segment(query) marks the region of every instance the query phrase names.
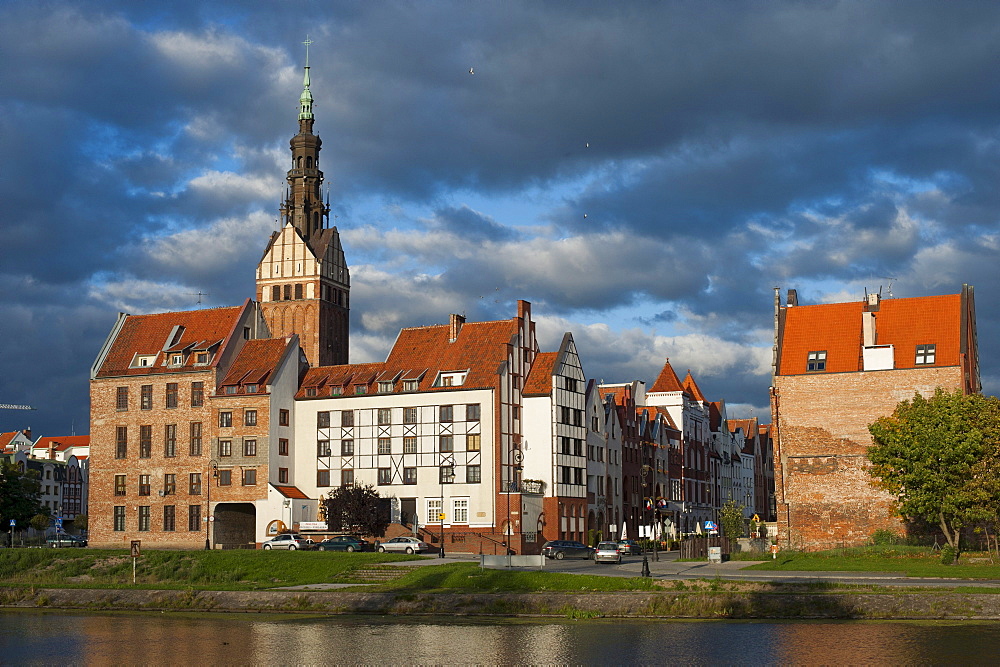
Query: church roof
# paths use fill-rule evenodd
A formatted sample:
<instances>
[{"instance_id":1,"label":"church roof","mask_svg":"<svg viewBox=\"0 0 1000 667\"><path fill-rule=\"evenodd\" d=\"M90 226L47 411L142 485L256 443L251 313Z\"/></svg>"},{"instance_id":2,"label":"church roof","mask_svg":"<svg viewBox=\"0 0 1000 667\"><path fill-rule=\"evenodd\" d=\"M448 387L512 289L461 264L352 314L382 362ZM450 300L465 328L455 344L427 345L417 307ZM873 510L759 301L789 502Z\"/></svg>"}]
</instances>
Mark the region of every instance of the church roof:
<instances>
[{"instance_id":1,"label":"church roof","mask_svg":"<svg viewBox=\"0 0 1000 667\"><path fill-rule=\"evenodd\" d=\"M707 400L696 383L689 369L683 382L683 389L694 399L701 402L707 402Z\"/></svg>"},{"instance_id":2,"label":"church roof","mask_svg":"<svg viewBox=\"0 0 1000 667\"><path fill-rule=\"evenodd\" d=\"M672 367L668 357L657 378L654 382L649 391L652 392L672 392L683 391L684 389L676 373Z\"/></svg>"}]
</instances>

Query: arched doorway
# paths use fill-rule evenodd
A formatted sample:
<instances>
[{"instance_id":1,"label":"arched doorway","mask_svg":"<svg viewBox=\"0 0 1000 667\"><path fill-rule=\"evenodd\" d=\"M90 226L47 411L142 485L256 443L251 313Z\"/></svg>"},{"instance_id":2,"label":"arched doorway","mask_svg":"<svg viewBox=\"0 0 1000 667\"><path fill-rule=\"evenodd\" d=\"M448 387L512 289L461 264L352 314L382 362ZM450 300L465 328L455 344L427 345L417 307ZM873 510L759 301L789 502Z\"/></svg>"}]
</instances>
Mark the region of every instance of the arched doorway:
<instances>
[{"instance_id":1,"label":"arched doorway","mask_svg":"<svg viewBox=\"0 0 1000 667\"><path fill-rule=\"evenodd\" d=\"M256 507L250 503L220 503L214 506L214 519L212 538L213 548L233 549L238 548L254 548L256 543Z\"/></svg>"}]
</instances>

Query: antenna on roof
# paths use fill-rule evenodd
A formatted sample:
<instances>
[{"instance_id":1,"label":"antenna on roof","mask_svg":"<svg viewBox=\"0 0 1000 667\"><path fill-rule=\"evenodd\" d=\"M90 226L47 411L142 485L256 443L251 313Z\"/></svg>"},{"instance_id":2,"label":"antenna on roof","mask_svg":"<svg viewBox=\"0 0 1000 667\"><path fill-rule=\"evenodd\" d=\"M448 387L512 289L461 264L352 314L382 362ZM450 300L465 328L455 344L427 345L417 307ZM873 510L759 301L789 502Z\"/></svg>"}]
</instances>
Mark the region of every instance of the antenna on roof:
<instances>
[{"instance_id":1,"label":"antenna on roof","mask_svg":"<svg viewBox=\"0 0 1000 667\"><path fill-rule=\"evenodd\" d=\"M198 298L197 304L200 305L202 304L202 298L203 296L207 296L210 294L199 291L198 293L192 293L188 295L193 296L197 296Z\"/></svg>"}]
</instances>

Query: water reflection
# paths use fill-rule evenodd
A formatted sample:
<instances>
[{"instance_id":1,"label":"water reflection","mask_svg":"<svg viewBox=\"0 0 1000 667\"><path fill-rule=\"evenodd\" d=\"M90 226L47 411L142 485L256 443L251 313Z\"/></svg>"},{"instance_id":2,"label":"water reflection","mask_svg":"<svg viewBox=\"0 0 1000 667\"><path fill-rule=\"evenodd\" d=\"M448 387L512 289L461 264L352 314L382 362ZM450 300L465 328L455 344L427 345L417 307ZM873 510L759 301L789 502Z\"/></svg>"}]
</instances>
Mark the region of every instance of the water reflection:
<instances>
[{"instance_id":1,"label":"water reflection","mask_svg":"<svg viewBox=\"0 0 1000 667\"><path fill-rule=\"evenodd\" d=\"M333 617L318 618L211 615L184 617L168 614L89 615L4 612L0 614L0 663L153 664L496 664L856 664L861 663L928 664L942 663L991 664L1000 649L1000 626L980 623L745 622L609 621L498 621L494 623L452 618L417 619L409 618Z\"/></svg>"}]
</instances>

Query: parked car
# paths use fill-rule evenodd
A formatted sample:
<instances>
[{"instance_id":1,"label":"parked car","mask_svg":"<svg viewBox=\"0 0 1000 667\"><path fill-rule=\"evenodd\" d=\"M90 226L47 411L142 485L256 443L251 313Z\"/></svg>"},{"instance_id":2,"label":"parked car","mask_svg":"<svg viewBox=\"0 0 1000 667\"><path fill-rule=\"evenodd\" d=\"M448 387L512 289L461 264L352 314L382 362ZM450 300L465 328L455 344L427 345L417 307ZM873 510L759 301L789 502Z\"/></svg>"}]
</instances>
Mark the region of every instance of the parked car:
<instances>
[{"instance_id":1,"label":"parked car","mask_svg":"<svg viewBox=\"0 0 1000 667\"><path fill-rule=\"evenodd\" d=\"M294 550L308 550L315 544L312 540L296 534L280 534L262 543L262 548L265 550L277 549Z\"/></svg>"},{"instance_id":2,"label":"parked car","mask_svg":"<svg viewBox=\"0 0 1000 667\"><path fill-rule=\"evenodd\" d=\"M576 541L560 540L553 540L545 543L542 549L542 554L548 558L553 558L560 560L567 558L576 558L591 559L594 553L594 549Z\"/></svg>"},{"instance_id":3,"label":"parked car","mask_svg":"<svg viewBox=\"0 0 1000 667\"><path fill-rule=\"evenodd\" d=\"M623 554L630 555L640 555L643 553L643 549L636 540L620 540L618 543L620 549Z\"/></svg>"},{"instance_id":4,"label":"parked car","mask_svg":"<svg viewBox=\"0 0 1000 667\"><path fill-rule=\"evenodd\" d=\"M318 543L315 548L320 551L336 551L357 552L370 550L370 544L366 540L350 535L344 535L331 537Z\"/></svg>"},{"instance_id":5,"label":"parked car","mask_svg":"<svg viewBox=\"0 0 1000 667\"><path fill-rule=\"evenodd\" d=\"M56 548L71 547L87 547L87 540L77 536L66 534L60 534L47 539L46 542L48 546Z\"/></svg>"},{"instance_id":6,"label":"parked car","mask_svg":"<svg viewBox=\"0 0 1000 667\"><path fill-rule=\"evenodd\" d=\"M609 541L599 543L594 553L594 561L598 563L603 562L611 562L620 564L622 561L622 556L618 543Z\"/></svg>"},{"instance_id":7,"label":"parked car","mask_svg":"<svg viewBox=\"0 0 1000 667\"><path fill-rule=\"evenodd\" d=\"M401 552L409 554L416 553L423 553L429 551L438 551L437 547L413 537L395 537L380 544L377 550L380 552Z\"/></svg>"}]
</instances>

